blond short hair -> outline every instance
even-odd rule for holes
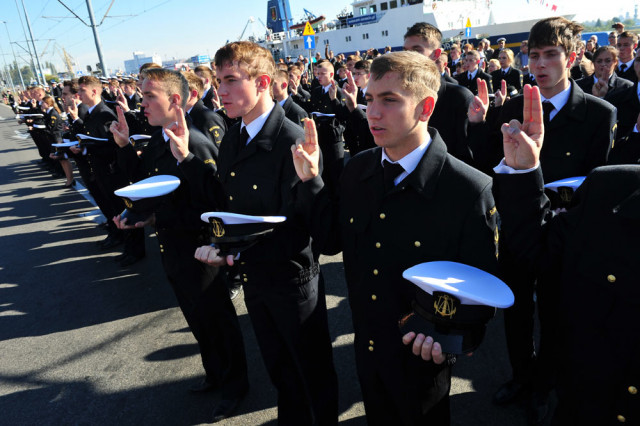
[[[426,57],[418,53],[410,51],[402,51],[400,52],[392,52],[374,59],[371,65],[371,78],[375,80],[379,80],[388,73],[393,72],[398,73],[403,89],[413,94],[414,98],[421,101],[429,96],[437,100],[437,93],[440,87],[441,77],[434,62]]]
[[[255,43],[244,41],[229,43],[218,50],[215,55],[214,60],[216,68],[221,68],[224,66],[238,67],[244,70],[248,73],[250,78],[254,78],[260,75],[267,75],[272,81],[276,69],[275,62],[270,52],[266,49]]]
[[[190,94],[194,90],[196,90],[200,99],[204,95],[204,84],[200,78],[195,73],[187,71],[182,71],[181,73],[185,78],[187,80]]]
[[[177,93],[181,98],[181,107],[184,109],[189,98],[189,85],[185,77],[180,72],[161,68],[150,68],[145,71],[145,80],[159,82],[167,95],[171,96]]]

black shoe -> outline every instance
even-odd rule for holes
[[[516,401],[520,397],[527,386],[524,384],[512,380],[502,385],[495,393],[493,397],[493,403],[497,405],[504,405],[509,404]]]
[[[548,393],[537,392],[535,390],[531,395],[528,412],[528,424],[532,426],[539,426],[543,424],[549,409],[548,400]]]
[[[195,393],[203,393],[215,391],[218,387],[217,385],[206,380],[208,379],[203,379],[203,380],[194,385],[192,385],[189,389],[190,392]]]
[[[123,239],[118,237],[113,237],[109,236],[99,247],[103,250],[107,250],[118,246],[123,243]]]
[[[65,183],[64,188],[70,188],[74,186],[75,186],[76,182],[75,179],[71,179],[73,180],[68,184],[66,184]]]
[[[231,416],[236,409],[238,405],[242,402],[247,392],[245,392],[238,397],[229,399],[222,399],[213,411],[213,416],[212,423],[216,423],[227,418]]]
[[[144,256],[125,255],[127,256],[125,257],[124,257],[120,263],[121,268],[122,267],[127,267],[132,265],[136,263],[141,260]]]

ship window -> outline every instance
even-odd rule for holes
[[[383,30],[382,32],[382,36],[388,36],[388,30]]]
[[[396,8],[398,7],[397,2],[397,0],[392,0],[389,2],[389,6],[391,9]]]
[[[377,11],[377,6],[375,5],[371,5],[370,8],[370,13],[376,13]]]
[[[351,40],[351,36],[346,36],[345,39],[346,42],[350,42]]]
[[[382,2],[381,4],[380,2],[380,7],[381,11],[384,11],[388,9],[388,3],[386,2]]]
[[[367,7],[360,7],[359,9],[360,15],[366,15],[367,13]]]
[[[367,33],[363,33],[362,36],[363,39],[369,39],[369,34]]]

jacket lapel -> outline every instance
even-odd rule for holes
[[[586,98],[584,93],[580,87],[572,80],[570,80],[571,88],[569,97],[565,105],[549,123],[548,127],[550,130],[559,127],[566,126],[571,121],[584,121],[586,114]]]

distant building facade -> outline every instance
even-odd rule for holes
[[[151,56],[145,56],[144,52],[133,52],[133,59],[128,60],[124,61],[125,74],[133,74],[138,73],[139,69],[143,64],[153,62],[158,64],[162,64],[162,60],[159,55],[155,54]]]

